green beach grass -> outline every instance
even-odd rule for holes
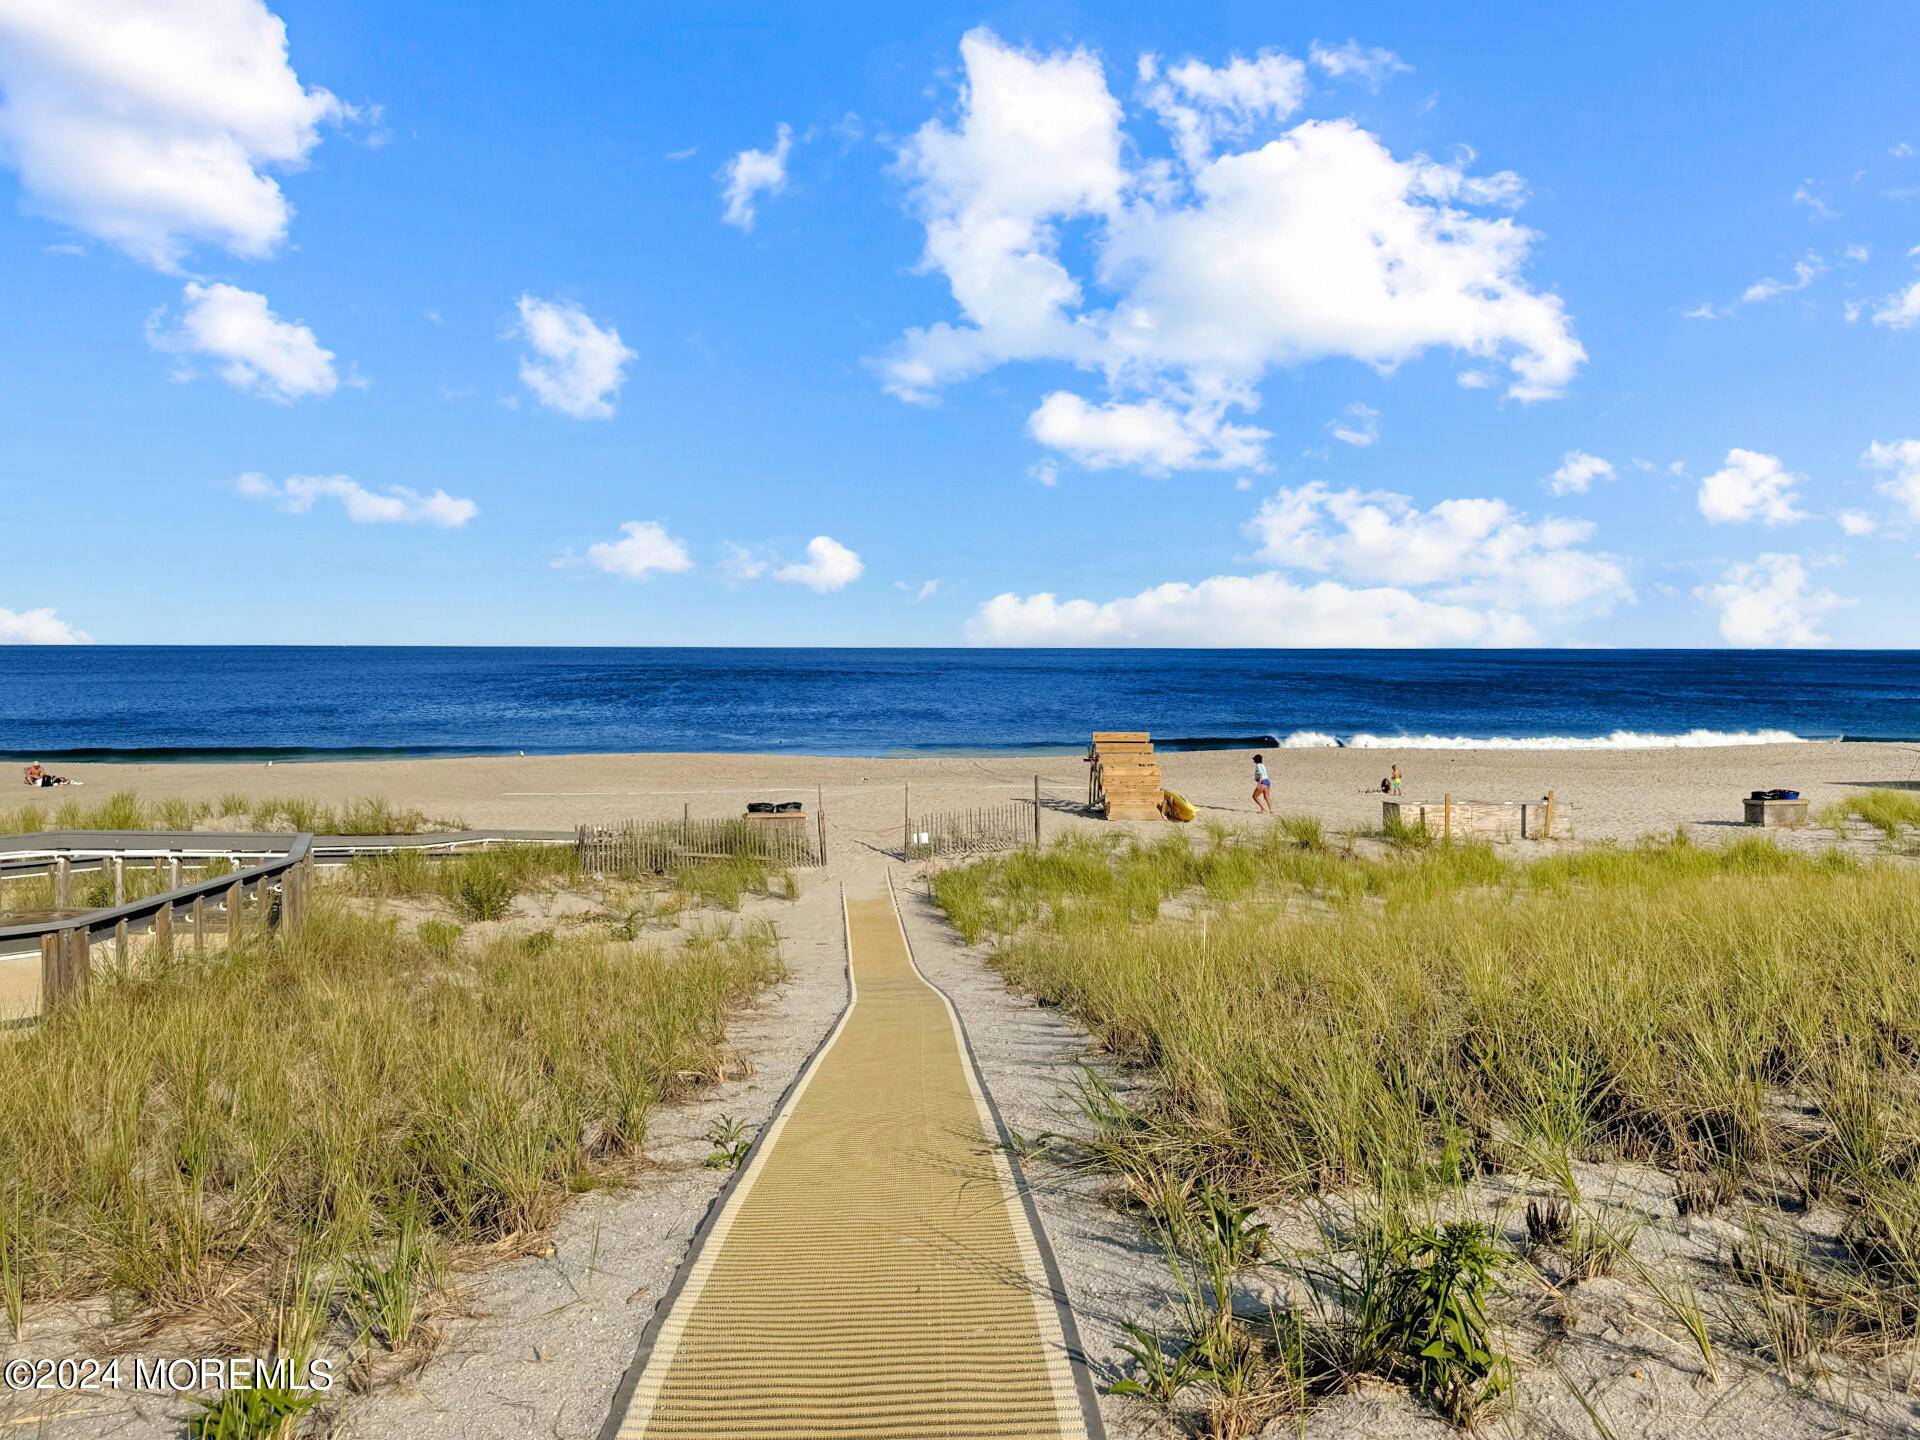
[[[119,791],[91,803],[68,790],[55,799],[38,800],[10,810],[0,810],[0,834],[25,834],[57,829],[96,830],[193,830],[204,821],[221,821],[221,828],[250,831],[369,835],[408,834],[467,828],[462,820],[430,817],[419,811],[396,807],[378,796],[352,799],[333,805],[292,797],[254,797],[231,791],[216,801],[182,799],[144,800],[133,791]]]
[[[103,1294],[137,1326],[189,1318],[256,1345],[285,1345],[289,1325],[317,1344],[318,1331],[358,1314],[365,1335],[392,1341],[450,1250],[468,1246],[519,1247],[551,1224],[569,1193],[613,1181],[642,1142],[651,1108],[723,1073],[725,1017],[781,974],[770,926],[694,933],[674,951],[548,933],[464,948],[352,910],[324,888],[298,931],[252,938],[204,963],[151,964],[137,977],[96,976],[87,1000],[0,1044],[0,1298],[16,1329],[35,1301]]]
[[[1252,1205],[1312,1208],[1334,1200],[1363,1219],[1320,1264],[1318,1295],[1340,1294],[1335,1310],[1253,1332],[1197,1301],[1185,1335],[1136,1365],[1136,1380],[1173,1356],[1191,1357],[1217,1434],[1272,1413],[1230,1401],[1251,1379],[1207,1357],[1257,1351],[1261,1394],[1306,1396],[1368,1372],[1406,1378],[1451,1419],[1466,1421],[1506,1383],[1489,1350],[1451,1375],[1432,1375],[1379,1335],[1358,1359],[1350,1342],[1389,1313],[1405,1338],[1441,1323],[1418,1297],[1438,1284],[1429,1267],[1449,1263],[1476,1293],[1446,1301],[1484,1306],[1502,1260],[1466,1231],[1421,1222],[1488,1175],[1515,1174],[1558,1187],[1566,1208],[1537,1222],[1572,1276],[1625,1266],[1715,1369],[1711,1339],[1690,1286],[1633,1268],[1630,1234],[1600,1235],[1606,1221],[1579,1193],[1571,1162],[1652,1164],[1672,1174],[1678,1213],[1798,1214],[1815,1203],[1840,1215],[1836,1247],[1818,1261],[1751,1243],[1741,1279],[1764,1290],[1767,1316],[1790,1299],[1807,1349],[1888,1354],[1914,1341],[1920,1293],[1920,868],[1895,858],[1788,852],[1761,838],[1708,849],[1677,838],[1521,860],[1472,844],[1351,853],[1299,822],[1200,840],[1078,840],[945,871],[933,879],[934,897],[968,940],[993,939],[995,964],[1014,985],[1070,1012],[1146,1083],[1120,1095],[1090,1078],[1082,1102],[1093,1131],[1084,1159],[1112,1171],[1164,1238],[1190,1298],[1233,1269],[1216,1217]]]

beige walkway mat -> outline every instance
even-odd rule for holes
[[[609,1440],[810,1440],[814,1437],[1034,1437],[1098,1440],[1098,1421],[1073,1330],[1045,1244],[999,1142],[1001,1135],[951,1005],[915,969],[890,895],[846,902],[853,998],[839,1025],[794,1085],[713,1214],[643,1342],[602,1433]]]

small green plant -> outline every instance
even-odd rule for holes
[[[322,1400],[320,1392],[283,1385],[270,1385],[228,1391],[219,1397],[200,1400],[200,1409],[190,1417],[185,1430],[190,1440],[282,1440],[291,1435],[299,1420]]]
[[[1623,1260],[1631,1259],[1631,1247],[1641,1225],[1637,1218],[1623,1214],[1610,1218],[1597,1213],[1576,1213],[1569,1222],[1563,1248],[1568,1266],[1568,1280],[1577,1282],[1610,1276]]]
[[[722,1115],[710,1124],[706,1132],[706,1139],[717,1148],[704,1161],[705,1167],[716,1169],[733,1169],[743,1162],[751,1146],[752,1140],[750,1129],[744,1122],[727,1115]]]
[[[1283,834],[1301,848],[1314,851],[1327,849],[1323,824],[1317,817],[1296,815],[1279,816],[1278,825]]]
[[[483,854],[464,858],[456,863],[459,868],[453,879],[452,899],[456,909],[464,918],[477,921],[495,921],[505,918],[516,892],[512,879],[501,865],[494,863],[494,857]]]
[[[1485,1309],[1495,1275],[1504,1258],[1488,1227],[1472,1222],[1450,1222],[1436,1227],[1421,1227],[1408,1233],[1404,1265],[1398,1277],[1401,1345],[1418,1368],[1418,1391],[1457,1424],[1470,1423],[1478,1409],[1504,1392],[1511,1380],[1510,1362],[1494,1346]]]
[[[451,957],[455,951],[464,928],[454,923],[441,921],[424,921],[416,928],[416,936],[429,951],[444,957]]]
[[[1140,1397],[1170,1411],[1175,1407],[1181,1394],[1200,1379],[1199,1370],[1188,1347],[1182,1343],[1171,1344],[1161,1334],[1131,1323],[1124,1323],[1122,1328],[1128,1338],[1119,1345],[1130,1362],[1128,1375],[1113,1382],[1108,1388],[1110,1394]]]
[[[367,1337],[377,1339],[390,1350],[397,1350],[413,1339],[425,1297],[440,1286],[444,1278],[444,1266],[413,1210],[401,1214],[390,1260],[351,1259],[346,1266],[346,1308],[356,1327]]]

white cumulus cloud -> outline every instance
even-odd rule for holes
[[[1173,469],[1252,468],[1263,464],[1262,444],[1269,432],[1227,422],[1223,406],[1193,406],[1184,410],[1156,398],[1137,402],[1112,401],[1095,405],[1066,390],[1048,394],[1027,421],[1032,437],[1092,470],[1131,465],[1154,475]]]
[[[519,377],[545,407],[577,419],[610,419],[628,365],[635,357],[612,326],[600,327],[577,304],[544,300],[524,293],[517,302],[519,321],[516,332],[534,352],[521,358]]]
[[[1878,522],[1874,516],[1869,513],[1854,509],[1839,511],[1835,518],[1845,534],[1850,537],[1861,537],[1873,534],[1878,529]]]
[[[1777,456],[1734,447],[1728,453],[1721,469],[1701,479],[1697,500],[1700,513],[1712,524],[1760,522],[1772,527],[1805,520],[1807,513],[1798,507],[1798,486],[1806,477],[1787,470]]]
[[[1533,521],[1501,499],[1449,498],[1422,510],[1406,495],[1334,489],[1315,482],[1279,491],[1261,505],[1244,530],[1259,546],[1260,557],[1291,568],[1338,575],[1349,580],[1417,588],[1436,586],[1445,601],[1495,601],[1511,609],[1584,609],[1597,615],[1632,597],[1624,563],[1613,556],[1580,548],[1596,534],[1592,522],[1554,518]]]
[[[307,515],[322,498],[337,501],[350,521],[365,524],[392,523],[424,524],[441,528],[459,528],[478,515],[478,505],[470,499],[451,496],[443,488],[424,495],[404,486],[390,486],[383,492],[371,491],[346,475],[294,475],[278,483],[255,471],[240,475],[234,486],[244,497],[275,502],[288,513]]]
[[[723,169],[724,191],[723,222],[746,232],[751,230],[757,215],[757,197],[761,194],[777,195],[785,189],[787,178],[786,167],[792,144],[791,126],[783,122],[777,128],[775,145],[771,151],[748,149],[738,152]]]
[[[1920,282],[1916,282],[1902,292],[1888,296],[1872,314],[1872,323],[1894,329],[1908,329],[1920,323]]]
[[[1719,609],[1719,631],[1728,644],[1748,648],[1815,646],[1830,643],[1820,626],[1823,616],[1852,602],[1815,585],[1799,555],[1772,553],[1727,567],[1719,583],[1696,590],[1696,596]]]
[[[1001,594],[984,603],[966,625],[967,639],[976,644],[1023,646],[1308,647],[1401,647],[1525,645],[1538,638],[1535,629],[1519,615],[1427,600],[1396,587],[1354,588],[1327,580],[1302,586],[1280,573],[1215,576],[1197,583],[1167,583],[1114,600],[1061,599],[1053,593]]]
[[[17,612],[0,606],[0,644],[37,645],[86,644],[93,643],[90,635],[62,620],[52,608],[39,608]]]
[[[1192,60],[1167,69],[1150,56],[1142,67],[1144,107],[1169,131],[1182,166],[1141,158],[1098,58],[1086,50],[1032,53],[976,28],[960,42],[965,74],[956,117],[929,121],[901,147],[899,162],[926,233],[923,267],[946,278],[960,319],[909,329],[879,363],[886,388],[905,399],[929,400],[944,386],[1015,360],[1057,360],[1102,373],[1116,405],[1170,407],[1194,413],[1199,430],[1218,429],[1225,407],[1258,408],[1258,383],[1269,369],[1329,357],[1355,358],[1384,372],[1432,348],[1508,368],[1508,395],[1527,401],[1559,393],[1586,359],[1558,296],[1532,289],[1522,277],[1534,236],[1510,217],[1476,212],[1517,203],[1523,186],[1510,173],[1476,178],[1461,164],[1393,156],[1377,137],[1346,120],[1310,120],[1283,129],[1303,87],[1298,62],[1272,52],[1211,66]],[[1148,464],[1223,463],[1218,449],[1179,442],[1142,448]],[[1071,263],[1062,242],[1067,226],[1086,230],[1088,264]]]
[[[644,579],[654,573],[681,573],[691,569],[693,562],[686,546],[668,533],[663,523],[656,521],[628,521],[621,525],[621,539],[590,545],[586,555],[586,562],[602,572],[636,580]]]
[[[289,63],[285,25],[259,0],[5,0],[0,5],[0,157],[18,171],[28,206],[167,272],[176,271],[192,243],[207,241],[248,259],[269,255],[285,237],[292,208],[270,171],[298,169],[320,139],[320,126],[353,113],[327,90],[303,86]]]
[[[1586,493],[1595,480],[1612,480],[1616,474],[1612,464],[1604,459],[1579,450],[1571,450],[1565,453],[1561,464],[1547,481],[1547,487],[1553,494]]]
[[[864,572],[864,564],[856,552],[828,536],[819,535],[808,542],[806,561],[789,564],[772,572],[773,579],[802,585],[818,593],[829,593],[843,588],[857,579]]]
[[[165,325],[162,312],[148,322],[148,340],[155,349],[181,357],[187,363],[196,355],[210,361],[225,382],[242,392],[286,404],[303,397],[330,395],[339,385],[334,353],[321,346],[312,329],[303,323],[284,320],[271,309],[266,296],[227,284],[190,282],[184,287],[181,313],[175,326]],[[191,379],[193,366],[184,362],[176,374]]]
[[[1307,91],[1304,64],[1280,52],[1262,51],[1252,59],[1236,56],[1217,69],[1192,58],[1162,70],[1157,56],[1143,55],[1138,66],[1145,101],[1169,131],[1177,153],[1190,169],[1200,169],[1223,141],[1247,138],[1260,123],[1283,120],[1299,108]]]
[[[1904,519],[1920,525],[1920,439],[1909,438],[1890,442],[1873,442],[1862,457],[1863,464],[1888,476],[1877,487],[1881,493],[1896,503],[1904,513]]]

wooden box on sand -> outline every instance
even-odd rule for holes
[[[1392,830],[1397,824],[1407,829],[1422,828],[1435,838],[1499,840],[1526,839],[1571,839],[1573,835],[1573,813],[1565,801],[1509,802],[1469,801],[1443,797],[1440,801],[1401,799],[1383,800],[1383,826]]]

